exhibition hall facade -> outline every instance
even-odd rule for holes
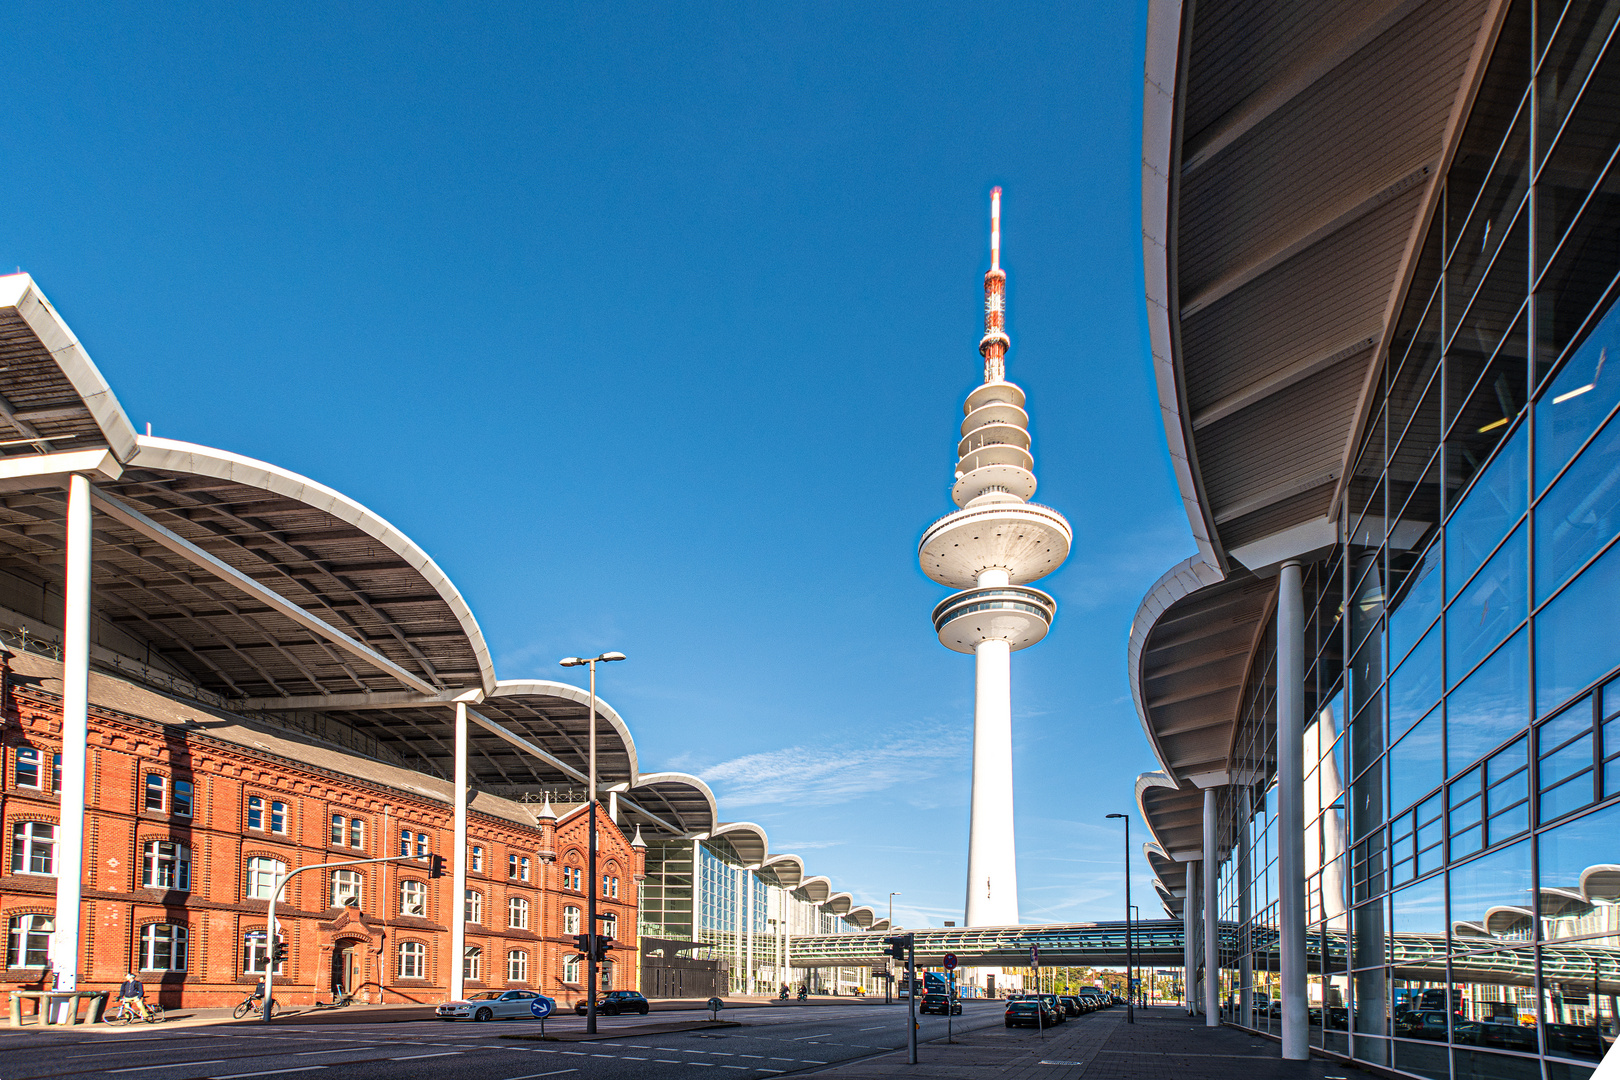
[[[1421,1077],[1588,1077],[1620,1021],[1620,433],[1620,372],[1607,350],[1620,347],[1620,215],[1614,157],[1620,148],[1620,7],[1612,3],[1467,0],[1359,5],[1153,2],[1150,7],[1143,173],[1149,327],[1170,454],[1199,553],[1168,571],[1143,601],[1130,635],[1131,680],[1144,729],[1162,767],[1138,780],[1138,799],[1154,838],[1146,849],[1166,911],[1185,922],[1193,1010],[1279,1036],[1285,1058],[1323,1051]]]

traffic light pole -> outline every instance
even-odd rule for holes
[[[596,818],[597,804],[596,660],[589,660],[589,691],[588,786],[588,831],[587,930],[590,946],[587,956],[587,997],[586,1034],[597,1034],[597,982],[599,953],[596,898],[599,886],[597,875],[598,844]]]
[[[266,930],[266,962],[264,980],[264,997],[261,1020],[268,1024],[272,1018],[272,1000],[275,969],[279,961],[276,937],[277,926],[275,912],[277,903],[284,887],[291,878],[307,871],[346,867],[350,866],[418,860],[418,856],[403,855],[391,857],[333,862],[301,867],[283,875],[278,875],[268,904]],[[430,876],[436,878],[442,876],[443,857],[438,855],[427,856],[431,869]]]
[[[918,1064],[916,1010],[917,984],[915,961],[914,935],[906,934],[907,958],[907,973],[909,986],[908,1001],[908,1012],[910,1020],[908,1034],[909,1064]],[[947,1003],[947,1013],[949,1013],[949,1003]]]

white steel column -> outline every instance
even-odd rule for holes
[[[1240,986],[1238,999],[1239,1015],[1238,1022],[1247,1026],[1254,1025],[1252,989],[1253,979],[1251,945],[1252,939],[1249,924],[1252,913],[1251,888],[1251,866],[1248,839],[1252,809],[1252,791],[1247,782],[1239,785],[1240,798],[1236,869],[1238,902],[1237,922],[1239,926],[1238,935],[1239,959],[1238,977]]]
[[[1010,644],[1005,640],[983,640],[976,648],[976,687],[968,879],[964,921],[967,927],[1013,925],[1019,923],[1014,831],[1013,776],[1010,688]],[[987,570],[978,577],[979,587],[1005,586],[1009,578],[1005,570]]]
[[[451,930],[451,968],[449,986],[449,1000],[462,1000],[464,996],[464,973],[468,838],[467,744],[468,736],[467,703],[459,700],[455,707],[454,760],[453,766],[454,830],[454,844],[450,922]]]
[[[745,915],[745,981],[746,993],[751,996],[756,994],[754,956],[754,914],[752,896],[754,882],[752,871],[745,868],[743,872]]]
[[[1305,640],[1302,568],[1298,561],[1288,561],[1281,567],[1277,611],[1277,719],[1280,961],[1282,1058],[1301,1061],[1309,1058],[1309,1040],[1305,940],[1304,829],[1303,806],[1303,747]]]
[[[1217,929],[1218,884],[1217,880],[1218,864],[1216,804],[1216,788],[1210,787],[1203,791],[1203,903],[1205,982],[1204,1001],[1207,1027],[1220,1027],[1219,939]]]
[[[1196,953],[1195,914],[1198,910],[1198,880],[1199,862],[1195,860],[1185,864],[1186,868],[1183,907],[1184,955],[1184,999],[1189,1015],[1196,1015]]]
[[[49,953],[57,991],[78,990],[81,893],[83,870],[83,833],[87,776],[89,646],[92,550],[90,484],[86,476],[70,476],[66,521],[66,555],[64,597],[62,771],[56,869],[57,876],[54,927]],[[68,1022],[76,1013],[76,1002],[69,1000],[58,1005],[57,1022]],[[42,771],[50,769],[49,754],[43,756]]]

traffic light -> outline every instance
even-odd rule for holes
[[[273,945],[271,953],[271,963],[278,966],[286,961],[288,953],[288,946],[284,943],[278,942]]]
[[[596,940],[596,945],[595,960],[602,961],[608,959],[608,950],[614,946],[614,940],[612,937],[604,935],[597,935]]]
[[[443,878],[445,871],[445,860],[444,856],[437,854],[429,856],[429,877],[433,879]]]
[[[585,934],[573,935],[577,951],[583,956],[589,956],[591,949],[591,935]]]
[[[906,934],[884,938],[884,943],[889,946],[888,955],[901,960],[907,959],[907,948],[912,939],[912,935]]]

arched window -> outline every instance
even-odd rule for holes
[[[580,983],[581,958],[576,955],[565,957],[563,964],[563,982],[574,984]]]
[[[425,947],[421,942],[407,941],[399,945],[399,979],[420,979],[425,977]]]
[[[332,872],[331,889],[331,907],[347,906],[360,907],[361,901],[362,878],[359,872],[351,869],[337,869]]]
[[[142,870],[142,887],[177,891],[190,891],[191,853],[185,845],[170,841],[153,840],[143,843]]]
[[[474,889],[467,889],[465,894],[464,917],[464,922],[482,924],[482,894]]]
[[[507,976],[509,982],[524,983],[528,982],[528,952],[520,950],[512,950],[507,953],[507,963],[508,967]]]
[[[563,912],[564,934],[580,934],[581,912],[577,906],[566,906]]]
[[[599,967],[600,983],[600,991],[605,992],[611,991],[615,988],[613,979],[615,964],[611,961],[603,961]]]
[[[463,969],[463,977],[465,981],[477,981],[481,980],[482,956],[482,949],[477,946],[468,946],[464,948]]]
[[[515,929],[529,929],[529,903],[527,899],[519,897],[514,897],[509,900],[509,927]]]
[[[185,971],[187,966],[188,929],[184,926],[172,924],[151,924],[141,928],[139,960],[139,971]]]
[[[54,876],[57,830],[54,824],[43,822],[22,822],[14,824],[12,838],[12,872],[18,874]]]
[[[243,972],[247,974],[263,974],[268,966],[268,951],[266,947],[266,933],[262,930],[248,931],[244,936],[243,955],[244,959]],[[280,975],[285,972],[285,962],[276,965],[276,974]],[[284,942],[284,936],[280,933],[276,937],[277,944]],[[278,918],[278,926],[282,925]]]
[[[54,932],[54,919],[51,915],[39,914],[23,914],[10,917],[6,956],[7,968],[42,967],[47,966],[51,939]]]
[[[426,887],[424,882],[412,880],[401,881],[400,915],[425,917],[426,911]]]
[[[617,938],[617,919],[616,915],[610,914],[600,915],[601,928],[600,934],[612,938]]]
[[[249,858],[247,866],[246,894],[247,898],[268,900],[275,890],[279,876],[285,873],[285,865],[279,861],[268,857],[256,857]]]

